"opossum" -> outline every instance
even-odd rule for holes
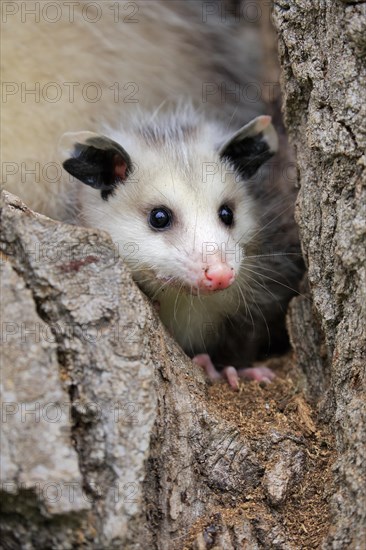
[[[54,219],[73,222],[73,188],[64,176],[59,160],[58,143],[63,133],[85,129],[99,134],[109,127],[126,126],[130,117],[135,118],[140,111],[161,114],[172,111],[177,103],[183,106],[191,103],[201,112],[234,128],[265,112],[261,102],[261,90],[258,80],[261,52],[256,30],[247,25],[244,30],[231,19],[224,9],[225,2],[200,0],[121,0],[117,2],[89,2],[84,0],[75,2],[46,3],[38,2],[6,2],[2,7],[2,107],[0,112],[2,132],[2,180],[4,187],[22,198],[34,209]]]
[[[27,38],[46,42],[64,34],[73,36],[81,45],[80,30],[86,45],[97,37],[101,48],[96,57],[86,55],[83,68],[99,67],[101,81],[106,89],[106,65],[113,81],[122,68],[128,83],[142,80],[138,87],[144,93],[138,108],[119,110],[119,103],[105,113],[102,106],[56,105],[51,113],[58,130],[69,130],[75,116],[78,124],[85,122],[86,131],[66,133],[57,146],[63,151],[63,168],[77,180],[63,177],[56,186],[39,178],[36,188],[21,189],[14,173],[6,182],[11,191],[19,192],[33,207],[53,217],[108,231],[131,270],[135,280],[158,308],[160,318],[187,354],[203,367],[211,378],[226,377],[233,388],[238,387],[238,375],[269,381],[274,375],[264,367],[248,368],[261,350],[266,353],[276,332],[284,332],[283,319],[288,301],[295,291],[300,272],[299,250],[286,235],[282,212],[293,208],[261,166],[276,152],[278,145],[276,133],[260,102],[249,103],[228,95],[225,102],[215,96],[202,104],[202,86],[208,82],[220,88],[223,81],[232,85],[247,80],[228,68],[240,57],[235,49],[240,46],[250,59],[248,44],[244,36],[231,37],[227,26],[215,19],[203,26],[200,12],[182,2],[139,2],[142,28],[120,28],[88,27],[78,13],[73,33],[60,22],[60,35],[46,25],[37,25]],[[166,81],[161,81],[160,68],[155,75],[150,53],[140,47],[150,48],[149,37],[161,35],[161,55],[166,67]],[[10,141],[8,159],[34,148],[30,157],[36,160],[39,147],[33,142],[20,145],[15,138]],[[36,126],[45,130],[49,124],[50,105],[38,106]],[[183,36],[190,45],[186,52],[173,40],[169,29]],[[124,37],[128,39],[128,54],[116,53],[118,42]],[[50,58],[43,68],[49,78],[57,78]],[[180,101],[172,101],[168,91],[182,90]],[[28,45],[24,25],[19,41],[22,48]],[[172,66],[180,61],[182,65],[172,74]],[[196,77],[199,71],[204,71],[206,81]],[[254,79],[247,66],[246,78]],[[68,55],[57,64],[71,60]],[[73,66],[81,66],[77,56]]]
[[[63,163],[64,168],[73,176],[85,184],[80,190],[80,214],[85,224],[108,231],[131,269],[136,282],[158,306],[161,318],[183,349],[213,377],[220,376],[213,364],[221,366],[231,385],[237,388],[238,374],[260,380],[272,378],[272,373],[266,368],[243,369],[256,355],[259,347],[270,338],[270,324],[277,323],[284,314],[298,271],[296,263],[277,242],[275,234],[279,229],[276,223],[263,224],[265,204],[253,190],[253,177],[262,164],[276,152],[278,140],[269,116],[259,116],[229,137],[222,125],[202,118],[193,111],[177,111],[155,123],[144,119],[138,124],[108,137],[90,133],[70,134],[63,139],[70,144],[72,153]]]

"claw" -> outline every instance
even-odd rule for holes
[[[200,354],[193,357],[193,362],[201,366],[204,370],[206,374],[211,381],[216,381],[225,378],[230,386],[235,390],[239,390],[239,379],[237,370],[231,366],[225,367],[221,373],[215,367],[211,360],[210,356],[207,354]]]
[[[229,385],[235,390],[239,390],[239,377],[237,369],[231,366],[228,366],[223,369],[223,375],[226,379],[227,380]]]
[[[210,380],[214,381],[222,379],[226,379],[230,387],[235,390],[239,390],[239,379],[253,380],[269,384],[276,376],[268,367],[262,366],[241,369],[237,370],[234,366],[226,366],[221,372],[217,370],[211,360],[210,356],[207,354],[200,354],[193,357],[193,362],[201,366]]]
[[[238,372],[239,377],[249,380],[254,380],[260,382],[270,383],[276,376],[272,370],[267,367],[263,366],[241,369]]]
[[[207,354],[198,354],[200,355],[196,355],[193,359],[193,362],[199,365],[203,368],[210,380],[217,380],[223,377],[221,375],[220,373],[215,367],[212,362],[210,356]]]

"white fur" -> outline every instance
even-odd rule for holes
[[[205,122],[191,110],[165,117],[155,131],[165,133],[165,139],[148,145],[140,132],[148,125],[148,119],[140,122],[141,126],[134,130],[131,122],[128,133],[114,133],[111,137],[129,153],[136,169],[124,184],[120,184],[107,201],[102,201],[99,190],[80,184],[80,203],[83,221],[87,225],[105,230],[110,233],[120,252],[130,266],[136,280],[149,296],[160,303],[160,317],[186,351],[197,351],[208,348],[218,335],[221,323],[226,317],[236,312],[243,298],[236,282],[227,289],[208,295],[193,295],[188,291],[196,289],[203,270],[217,260],[226,262],[238,279],[243,257],[243,247],[250,242],[257,228],[255,207],[244,183],[239,181],[236,173],[219,158],[219,145],[225,138],[225,130],[220,124]],[[172,227],[164,231],[156,231],[148,225],[148,213],[158,206],[168,207],[174,215]],[[235,222],[233,227],[224,226],[217,213],[222,204],[230,204],[234,210]],[[179,136],[179,129],[189,126],[197,130],[191,134]],[[240,273],[240,283],[243,288],[243,273]]]
[[[229,78],[225,72],[228,68],[237,84],[254,81],[259,49],[256,34],[247,29],[244,36],[227,21],[213,16],[203,20],[202,11],[208,2],[175,0],[119,0],[119,22],[114,22],[117,2],[97,2],[102,15],[97,22],[89,22],[96,14],[91,7],[87,13],[84,8],[92,3],[82,0],[73,7],[74,19],[70,22],[69,9],[62,1],[60,5],[61,20],[50,23],[50,18],[55,16],[51,8],[42,15],[43,2],[31,2],[28,8],[37,4],[40,11],[39,21],[35,16],[24,14],[28,3],[14,2],[15,15],[8,15],[2,25],[2,80],[6,85],[18,87],[18,92],[3,97],[1,113],[2,141],[2,182],[5,188],[21,197],[34,209],[56,219],[70,221],[70,208],[74,204],[73,187],[63,173],[58,157],[57,144],[63,133],[84,130],[101,133],[104,126],[119,126],[127,115],[147,110],[158,113],[171,110],[171,103],[180,99],[184,105],[188,100],[215,119],[233,120],[234,127],[239,127],[262,111],[259,102],[246,104],[242,95],[238,103],[232,93],[223,98],[220,90]],[[102,97],[96,102],[88,101],[94,90],[89,83],[96,83]],[[56,102],[49,101],[56,88],[47,87],[55,82],[62,95]],[[218,91],[202,98],[203,87],[209,83]],[[64,83],[75,83],[73,98],[69,86]],[[36,95],[21,93],[36,89]],[[115,97],[116,87],[118,82],[119,98]]]
[[[132,270],[135,278],[151,298],[160,302],[160,316],[187,352],[197,352],[209,348],[219,338],[221,324],[224,318],[246,308],[245,293],[246,278],[238,252],[238,246],[242,252],[258,229],[255,207],[244,185],[238,183],[230,167],[221,162],[218,151],[230,134],[229,126],[236,130],[263,111],[260,102],[248,103],[230,93],[223,99],[221,87],[226,83],[232,89],[232,80],[239,85],[255,81],[259,55],[259,45],[255,34],[246,29],[244,33],[218,18],[202,21],[202,3],[167,0],[138,0],[137,23],[113,23],[113,13],[102,2],[103,16],[97,23],[90,23],[81,15],[85,2],[79,2],[75,9],[75,20],[71,24],[64,8],[61,21],[50,23],[43,18],[35,24],[31,17],[23,24],[20,13],[10,17],[3,27],[3,80],[30,89],[38,83],[42,92],[50,81],[61,86],[62,98],[54,103],[47,101],[40,93],[38,102],[30,95],[23,101],[20,92],[9,96],[2,109],[3,146],[1,166],[12,164],[19,169],[13,174],[6,172],[2,180],[6,188],[22,197],[31,207],[56,219],[69,220],[78,213],[78,222],[109,231]],[[107,134],[123,146],[138,167],[108,201],[102,201],[99,191],[77,182],[64,173],[55,181],[44,176],[44,167],[58,160],[57,145],[62,134],[81,130]],[[203,258],[204,243],[214,243],[236,275],[236,282],[226,290],[206,296],[179,291],[179,285],[190,288],[214,256]],[[148,210],[161,205],[171,207],[177,224],[169,231],[155,232],[147,225]],[[229,201],[234,207],[236,224],[229,229],[218,218],[218,207]],[[157,134],[161,129],[172,134],[161,143],[148,144],[143,136],[143,128],[155,125]],[[79,91],[90,82],[96,82],[102,91],[102,98],[95,103],[87,102]],[[217,87],[217,92],[203,99],[203,86],[207,83]],[[76,82],[74,102],[71,101],[66,82]],[[205,163],[218,168],[204,181]],[[118,102],[114,101],[114,82],[119,82],[121,96]],[[38,162],[40,170],[35,176],[23,173],[25,169],[32,169]],[[183,131],[187,123],[198,130],[190,136]],[[164,119],[179,98],[181,106]],[[178,281],[178,287],[164,283],[167,277]],[[120,0],[120,14],[130,2]],[[130,93],[139,103],[128,103]],[[195,109],[181,107],[191,103]]]

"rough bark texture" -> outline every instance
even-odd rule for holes
[[[365,322],[366,282],[365,250],[366,242],[366,173],[365,169],[366,129],[366,8],[365,2],[277,0],[274,6],[274,20],[279,36],[285,120],[290,137],[295,148],[301,187],[298,202],[297,218],[300,228],[305,257],[307,261],[311,300],[300,298],[293,303],[290,324],[292,339],[300,363],[308,375],[310,394],[317,399],[326,392],[320,403],[322,414],[334,427],[339,455],[336,467],[337,491],[333,498],[334,517],[332,531],[324,547],[335,548],[365,548],[366,534],[365,452],[366,448],[366,326]]]
[[[10,259],[4,264],[3,277],[4,304],[3,319],[3,440],[5,451],[2,474],[8,547],[21,547],[27,543],[39,548],[67,548],[77,546],[90,538],[108,546],[107,541],[126,541],[126,525],[133,534],[135,523],[141,521],[141,480],[144,476],[144,462],[148,455],[150,432],[156,416],[156,397],[154,389],[154,374],[148,328],[155,323],[144,298],[133,285],[110,240],[105,235],[57,223],[33,214],[16,200],[3,213],[2,239]]]
[[[3,368],[2,469],[2,548],[111,549],[264,549],[365,548],[364,454],[366,449],[365,420],[365,287],[365,143],[364,52],[364,5],[325,1],[307,2],[293,0],[274,4],[275,23],[279,33],[286,124],[295,148],[301,187],[297,215],[302,235],[304,252],[309,268],[309,289],[292,303],[289,325],[296,358],[306,376],[301,376],[287,361],[276,383],[265,389],[254,383],[243,384],[235,396],[226,386],[207,387],[201,372],[186,358],[161,325],[149,301],[138,291],[108,236],[98,231],[65,225],[33,213],[15,197],[6,196],[2,207],[1,230],[3,308],[2,317]],[[332,480],[332,440],[322,422],[333,427],[337,440],[336,482]],[[304,398],[303,389],[320,414],[318,418]],[[334,515],[329,518],[329,501]]]
[[[309,409],[293,383],[281,379],[271,388],[261,388],[255,383],[244,385],[240,396],[225,386],[215,386],[211,395],[200,371],[185,357],[162,327],[152,307],[131,280],[109,237],[101,232],[62,224],[31,212],[18,198],[6,194],[1,216],[1,247],[4,255],[3,268],[3,432],[4,460],[1,474],[3,548],[152,548],[169,550],[173,547],[239,549],[245,540],[249,548],[296,548],[296,525],[284,518],[293,516],[293,495],[300,493],[308,499],[304,486],[311,482],[315,456],[322,450],[322,467],[329,471],[328,437],[315,428]],[[318,496],[325,515],[323,488]]]

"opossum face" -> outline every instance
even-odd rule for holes
[[[208,294],[231,287],[238,276],[246,245],[252,240],[257,230],[255,207],[244,183],[275,150],[276,138],[269,117],[260,117],[239,132],[221,147],[217,146],[217,128],[175,128],[174,132],[155,128],[119,138],[126,149],[108,138],[86,134],[74,143],[73,157],[64,162],[64,168],[86,185],[81,187],[80,200],[83,219],[87,225],[103,229],[110,233],[120,252],[132,269],[135,278],[148,294],[152,295],[164,287],[186,290],[193,294]]]

